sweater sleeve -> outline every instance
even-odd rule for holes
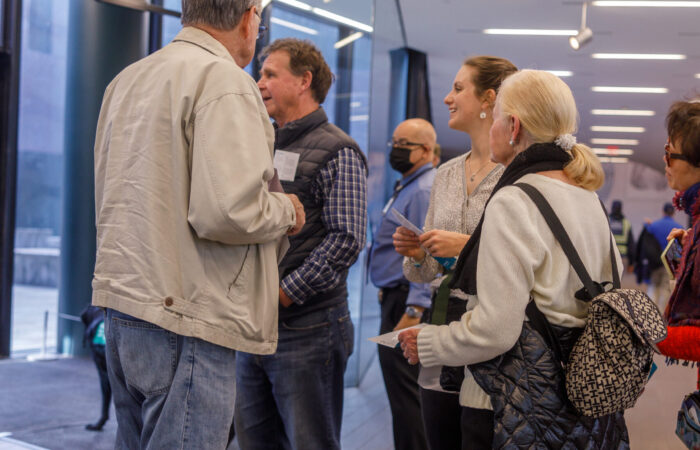
[[[486,361],[506,352],[514,345],[520,334],[525,316],[525,311],[535,279],[535,271],[544,259],[546,248],[535,224],[534,214],[539,214],[530,201],[519,195],[516,188],[504,188],[493,198],[485,212],[478,257],[477,280],[477,298],[471,298],[468,310],[460,320],[444,326],[427,326],[418,334],[418,348],[420,361],[424,366],[443,365],[462,365]]]

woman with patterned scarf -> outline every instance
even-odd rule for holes
[[[689,102],[680,101],[672,104],[666,120],[669,139],[665,146],[665,174],[670,187],[678,191],[673,201],[676,208],[685,212],[691,217],[692,225],[688,230],[675,230],[669,235],[669,239],[676,238],[681,242],[683,249],[680,265],[675,275],[676,283],[665,312],[665,317],[668,322],[668,338],[657,345],[661,352],[673,359],[700,362],[700,201],[698,197],[700,192],[700,99]]]

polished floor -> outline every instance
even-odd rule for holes
[[[110,419],[102,432],[87,432],[83,426],[97,418],[99,407],[99,390],[97,376],[93,363],[89,359],[73,358],[42,362],[30,362],[18,359],[0,361],[0,450],[37,449],[85,449],[96,450],[113,448],[116,422]],[[685,448],[674,434],[677,410],[684,395],[695,389],[696,369],[676,365],[667,367],[661,358],[657,358],[659,369],[648,384],[645,392],[633,409],[627,411],[626,416],[633,450],[679,450]],[[349,450],[388,450],[392,448],[391,420],[380,372],[375,358],[360,387],[346,389],[342,441],[343,448]]]
[[[100,393],[97,375],[93,362],[85,358],[75,358],[30,362],[21,355],[36,351],[19,351],[14,359],[0,360],[0,450],[36,449],[67,450],[100,450],[113,449],[116,426],[113,412],[102,433],[86,431],[84,426],[96,419],[99,413]],[[635,407],[625,413],[633,450],[680,450],[686,448],[675,435],[676,415],[684,395],[696,389],[697,369],[677,365],[667,366],[662,357],[656,357],[658,368]],[[389,450],[393,448],[391,418],[378,362],[375,357],[359,387],[345,388],[345,402],[342,435],[342,448],[348,450]],[[16,319],[24,317],[31,323],[34,333],[23,336],[21,342],[29,348],[44,336],[37,331],[41,329],[43,310],[38,306],[52,303],[40,300],[52,295],[52,291],[32,288],[22,297],[28,300],[23,310],[15,309]],[[636,287],[628,274],[623,280],[623,287]],[[234,444],[230,450],[238,449]]]

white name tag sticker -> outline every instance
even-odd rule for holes
[[[274,168],[277,169],[280,181],[294,181],[300,155],[296,153],[280,150],[276,150],[274,155],[273,164]]]

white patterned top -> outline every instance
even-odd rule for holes
[[[478,224],[483,212],[486,202],[504,170],[503,166],[499,164],[489,173],[484,178],[469,196],[467,192],[467,182],[465,168],[466,159],[470,155],[470,151],[462,155],[451,159],[439,167],[432,186],[430,203],[425,222],[424,231],[436,229],[471,235]],[[409,258],[404,258],[403,268],[404,274],[409,281],[416,282],[430,282],[432,290],[436,290],[446,275],[442,275],[443,268],[432,256],[427,256],[422,264],[416,268],[413,260]],[[460,290],[454,288],[450,295],[466,300],[466,294]]]

